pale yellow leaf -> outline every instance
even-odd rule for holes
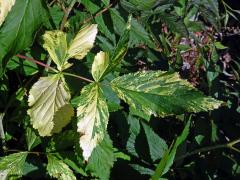
[[[68,54],[67,59],[71,58],[75,58],[80,60],[84,58],[92,47],[93,47],[97,33],[97,25],[95,24],[91,24],[93,25],[88,25],[81,29],[71,43],[68,50]]]
[[[60,132],[62,128],[66,126],[69,122],[74,113],[73,108],[69,105],[70,95],[69,91],[64,80],[62,76],[58,74],[47,77],[43,77],[37,82],[33,86],[29,93],[29,98],[28,100],[30,108],[28,112],[31,118],[31,122],[34,128],[38,130],[38,131],[41,136],[49,136],[53,133]]]
[[[94,61],[92,67],[92,75],[95,81],[99,81],[103,75],[107,68],[109,64],[109,55],[106,53],[101,51],[95,56]]]

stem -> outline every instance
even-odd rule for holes
[[[200,153],[214,150],[218,149],[227,148],[231,149],[239,153],[240,153],[240,150],[234,147],[234,145],[238,144],[239,142],[240,144],[240,138],[238,139],[233,141],[225,144],[215,145],[201,148],[193,151],[189,153],[188,152],[185,154],[175,159],[175,161],[178,161],[190,156]]]
[[[71,4],[70,5],[65,12],[64,16],[61,23],[60,30],[63,31],[64,29],[64,27],[67,21],[69,15],[71,11],[74,6],[74,5],[76,2],[76,0],[72,0]]]
[[[39,61],[29,57],[18,54],[16,56],[22,59],[23,59],[33,62],[42,66],[46,68],[50,69],[55,72],[59,72],[57,70],[51,67],[50,66],[43,63]]]
[[[5,143],[5,135],[3,125],[3,120],[5,113],[1,113],[0,116],[0,136],[2,141],[3,147]]]
[[[65,75],[75,77],[77,78],[91,83],[95,81],[93,81],[87,78],[77,75],[65,72],[61,72]]]
[[[187,153],[175,159],[175,161],[178,161],[186,158],[187,157],[200,153],[214,150],[224,148],[228,148],[228,144],[219,144],[221,145],[217,145],[205,147],[195,150],[191,152],[187,152]]]

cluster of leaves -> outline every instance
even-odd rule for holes
[[[15,179],[23,177],[45,179],[51,178],[64,179],[77,179],[96,178],[105,179],[140,178],[145,179],[175,178],[203,176],[210,178],[222,176],[216,169],[208,169],[198,172],[200,164],[208,162],[204,155],[188,160],[187,157],[217,149],[224,148],[239,152],[235,146],[240,140],[229,142],[227,131],[217,124],[223,113],[234,111],[235,117],[239,117],[239,73],[240,67],[238,61],[227,58],[229,48],[223,45],[223,37],[216,38],[223,26],[227,26],[231,18],[236,22],[238,11],[233,9],[223,1],[195,0],[166,1],[162,0],[124,0],[116,1],[104,0],[100,1],[94,0],[0,0],[0,109],[0,129],[2,144],[2,150],[0,160],[0,179]],[[240,171],[236,155],[228,151],[221,151],[220,156],[228,160],[232,165],[226,176],[237,176]],[[198,151],[188,152],[199,147],[217,142],[224,144],[202,148]],[[239,128],[239,123],[235,118],[230,127]],[[183,167],[183,171],[172,169],[173,165]],[[233,133],[230,139],[239,138],[239,133]],[[220,107],[220,111],[209,112]],[[222,90],[217,88],[223,83]],[[221,14],[221,6],[225,11]],[[192,173],[186,173],[195,169]]]

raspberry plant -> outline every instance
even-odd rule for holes
[[[173,6],[180,18],[184,10],[174,2],[144,1],[131,1],[111,2],[106,0],[99,2],[85,0],[81,1],[74,0],[70,1],[16,0],[0,0],[0,50],[1,76],[2,80],[6,79],[8,71],[17,71],[21,69],[21,78],[26,78],[26,84],[21,86],[14,95],[1,115],[1,125],[3,120],[7,124],[20,128],[24,131],[21,141],[21,146],[12,150],[11,145],[12,137],[4,132],[5,128],[1,127],[1,135],[4,152],[0,162],[0,177],[4,179],[26,177],[29,171],[34,173],[33,162],[40,157],[45,159],[40,161],[36,167],[43,166],[45,170],[40,177],[63,179],[93,178],[108,179],[115,162],[119,159],[130,161],[131,157],[139,157],[134,144],[141,128],[143,128],[149,145],[151,159],[156,170],[148,170],[152,179],[158,179],[168,172],[173,163],[178,148],[186,139],[190,130],[192,115],[217,109],[225,103],[220,100],[206,95],[172,69],[168,71],[157,69],[140,69],[133,71],[127,68],[129,62],[127,62],[134,48],[149,48],[161,53],[154,33],[136,19],[140,17],[146,20],[150,18],[156,19],[159,14],[162,23],[177,34],[176,39],[183,36],[188,36],[200,22],[190,22],[187,15],[181,22],[173,12],[166,14]],[[154,118],[179,117],[184,114],[186,123],[182,133],[172,145],[157,135],[150,126],[150,121]],[[128,155],[119,149],[116,138],[112,141],[111,136],[117,137],[117,132],[111,132],[109,125],[109,120],[115,112],[120,112],[127,120],[129,124],[130,139],[127,143],[127,148],[131,155]],[[21,102],[16,109],[16,123],[10,122],[6,119],[9,109],[15,101]],[[163,43],[164,51],[169,51],[169,42],[159,35]],[[109,11],[112,21],[110,26],[103,15],[105,11]],[[128,14],[127,21],[119,15],[124,8]],[[232,148],[239,141],[235,141],[224,146]],[[217,30],[219,16],[216,16],[214,24]],[[181,1],[183,7],[185,1]],[[153,54],[148,56],[155,58]],[[112,33],[113,29],[117,34]]]

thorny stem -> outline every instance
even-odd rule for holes
[[[215,145],[201,148],[185,154],[175,159],[174,161],[178,161],[186,158],[187,157],[197,154],[210,151],[218,149],[227,148],[231,149],[239,153],[240,153],[240,150],[234,147],[234,145],[238,144],[239,142],[240,144],[240,138],[238,139],[228,143],[224,144]]]

